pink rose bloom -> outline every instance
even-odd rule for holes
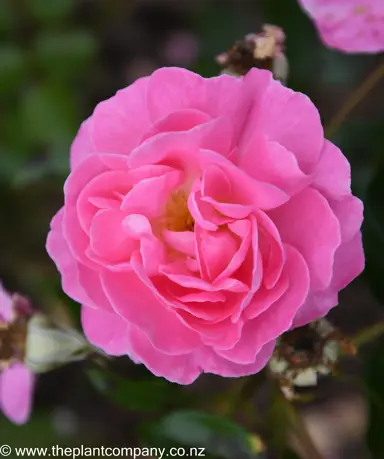
[[[16,294],[11,297],[5,292],[0,283],[0,410],[13,422],[17,424],[22,424],[26,422],[30,415],[35,378],[31,371],[22,363],[23,358],[22,351],[17,344],[25,344],[19,341],[20,334],[23,342],[23,333],[26,329],[26,325],[22,323],[23,319],[31,312],[28,301]]]
[[[380,0],[299,0],[302,7],[315,22],[320,35],[323,41],[330,47],[349,53],[377,53],[384,50],[384,1]]]
[[[253,69],[243,79],[226,75],[205,79],[184,69],[164,68],[120,91],[113,97],[99,104],[90,118],[83,123],[71,149],[71,173],[65,184],[65,205],[53,219],[46,248],[60,270],[64,292],[82,304],[82,323],[89,341],[111,355],[127,355],[137,363],[143,363],[155,374],[182,384],[192,383],[203,371],[233,377],[255,373],[265,366],[273,351],[276,338],[291,327],[304,324],[326,314],[338,301],[338,292],[362,271],[364,262],[361,240],[362,203],[350,193],[350,165],[338,148],[325,139],[317,109],[305,95],[294,92],[273,79],[269,71]]]

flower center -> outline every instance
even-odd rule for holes
[[[24,359],[26,338],[27,334],[27,321],[25,317],[20,317],[10,324],[6,323],[0,323],[0,371],[6,368],[15,361],[21,361]]]
[[[166,205],[165,212],[165,227],[169,230],[177,232],[188,231],[193,231],[194,227],[194,220],[188,208],[188,196],[185,190],[179,189],[172,192],[170,196]]]

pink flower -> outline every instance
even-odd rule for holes
[[[384,50],[384,2],[381,0],[299,0],[302,7],[315,22],[322,40],[330,47],[349,53],[377,53]]]
[[[307,97],[282,86],[268,71],[253,69],[243,79],[224,75],[208,80],[183,69],[164,68],[120,91],[112,98],[99,104],[90,118],[84,122],[72,146],[70,175],[65,184],[65,205],[53,219],[46,247],[61,273],[63,290],[82,305],[82,323],[89,341],[111,355],[129,355],[136,363],[143,363],[155,374],[183,384],[192,383],[203,371],[224,376],[241,376],[257,372],[266,364],[274,348],[276,338],[291,327],[304,324],[324,315],[337,304],[339,291],[362,271],[364,262],[361,240],[362,203],[350,193],[350,166],[338,148],[325,139],[318,112]]]
[[[26,333],[26,323],[25,318],[31,312],[28,301],[24,298],[16,294],[11,297],[4,290],[0,283],[0,410],[13,422],[17,424],[22,424],[26,422],[30,415],[35,378],[31,371],[23,364],[23,355]]]

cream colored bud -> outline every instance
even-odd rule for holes
[[[59,328],[54,326],[44,314],[35,314],[30,319],[28,323],[25,356],[24,362],[34,373],[43,373],[68,363],[84,359],[89,353],[91,349],[82,334],[73,329],[67,328]]]

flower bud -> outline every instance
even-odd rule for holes
[[[285,35],[282,29],[276,26],[270,25],[264,25],[261,33],[256,34],[252,33],[247,35],[241,40],[237,41],[229,51],[221,54],[216,57],[216,61],[223,69],[222,73],[226,73],[239,76],[244,75],[253,67],[255,67],[269,70],[273,73],[274,77],[284,83],[286,82],[288,75],[288,62],[284,52]]]
[[[341,354],[345,353],[345,346],[346,338],[325,319],[321,319],[308,325],[286,333],[280,338],[272,358],[269,363],[269,369],[279,380],[284,394],[289,398],[295,398],[294,388],[311,387],[316,386],[320,375],[326,375],[331,374]]]
[[[87,342],[81,334],[74,329],[57,327],[51,323],[47,317],[39,313],[32,316],[28,322],[27,331],[24,364],[28,367],[35,373],[40,373],[48,371],[65,364],[83,359],[91,352]]]

